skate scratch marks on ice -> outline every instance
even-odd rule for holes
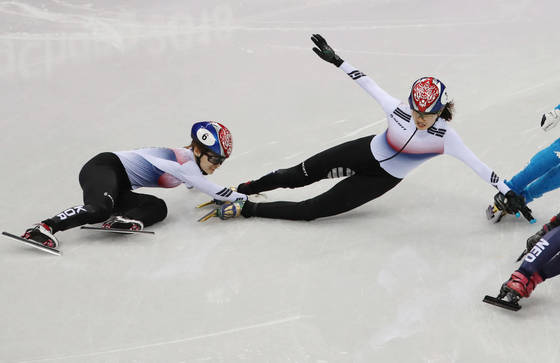
[[[290,323],[305,319],[314,318],[310,315],[299,315],[295,316],[279,319],[257,324],[234,328],[212,333],[205,334],[197,336],[149,344],[125,348],[120,348],[96,352],[88,353],[37,359],[33,360],[19,361],[23,363],[44,362],[58,360],[75,360],[78,358],[86,358],[109,354],[128,352],[138,350],[161,347],[175,344],[199,340],[237,333],[254,329],[258,329]]]

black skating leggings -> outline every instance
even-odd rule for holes
[[[107,152],[95,156],[84,165],[79,175],[79,181],[82,188],[84,205],[69,208],[43,222],[50,226],[54,232],[60,231],[86,224],[91,224],[103,222],[113,215],[118,215],[142,221],[146,227],[164,219],[167,215],[167,208],[164,201],[154,196],[132,192],[131,185],[123,165],[117,155]]]
[[[329,190],[313,198],[299,202],[288,202],[254,203],[247,201],[244,206],[241,213],[246,217],[255,216],[269,218],[295,220],[308,220],[335,215],[351,210],[368,202],[382,195],[397,185],[402,179],[394,177],[382,169],[378,161],[374,159],[369,146],[374,135],[344,143],[326,150],[306,160],[302,163],[287,169],[281,169],[266,175],[259,179],[239,186],[239,192],[253,194],[278,188],[295,188],[305,186],[325,178],[346,177]]]

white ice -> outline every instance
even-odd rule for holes
[[[190,125],[197,120],[222,120],[234,134],[234,154],[211,179],[224,185],[235,185],[278,168],[291,166],[328,147],[384,130],[383,111],[350,78],[312,53],[311,33],[320,33],[349,61],[398,98],[406,99],[411,82],[423,75],[436,75],[446,83],[458,110],[452,124],[476,154],[503,177],[511,177],[539,150],[558,138],[559,128],[546,133],[539,128],[540,116],[560,102],[560,1],[488,0],[455,1],[353,0],[203,1],[15,0],[0,2],[0,143],[1,147],[0,228],[15,233],[82,201],[77,176],[83,163],[99,152],[154,146],[182,146],[188,144]],[[169,218],[151,228],[157,236],[118,236],[75,230],[60,233],[62,258],[30,250],[3,237],[0,241],[0,362],[330,362],[462,362],[559,362],[560,285],[553,279],[540,285],[517,313],[505,311],[480,302],[485,294],[494,294],[517,266],[514,260],[538,227],[512,217],[496,225],[489,224],[482,213],[496,191],[458,160],[445,156],[429,160],[386,196],[343,215],[306,223],[260,219],[195,221],[204,212],[194,208],[208,197],[181,187],[171,190],[143,189],[168,201]],[[300,200],[320,193],[334,183],[322,182],[302,189],[269,191],[268,200]],[[530,204],[540,224],[558,211],[558,192],[553,192]]]

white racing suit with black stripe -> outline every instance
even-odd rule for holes
[[[414,122],[409,105],[393,97],[383,90],[370,78],[345,61],[340,68],[355,81],[380,104],[387,117],[387,129],[381,133],[347,142],[324,151],[291,168],[277,170],[258,179],[239,186],[239,192],[251,194],[282,187],[293,188],[300,187],[330,177],[346,177],[328,191],[313,198],[300,202],[246,203],[241,213],[247,217],[256,216],[260,217],[299,220],[307,220],[339,214],[355,208],[382,195],[395,186],[410,172],[424,162],[438,155],[447,154],[459,159],[471,168],[486,182],[495,187],[504,194],[509,191],[509,187],[465,145],[457,133],[446,120],[439,118],[428,130],[418,130]]]
[[[152,195],[139,193],[133,190],[142,187],[158,187],[171,188],[184,184],[189,188],[196,188],[217,200],[228,201],[246,200],[247,196],[211,182],[202,173],[191,150],[186,148],[144,148],[130,151],[105,152],[95,156],[85,164],[80,172],[79,179],[83,192],[83,205],[68,208],[56,215],[43,221],[53,233],[86,224],[100,223],[115,215],[143,222],[143,226],[149,226],[164,219],[167,215],[167,206],[163,200]]]

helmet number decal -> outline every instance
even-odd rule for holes
[[[197,139],[203,144],[207,146],[213,146],[216,142],[216,140],[214,136],[207,130],[203,128],[202,128],[197,131]]]

